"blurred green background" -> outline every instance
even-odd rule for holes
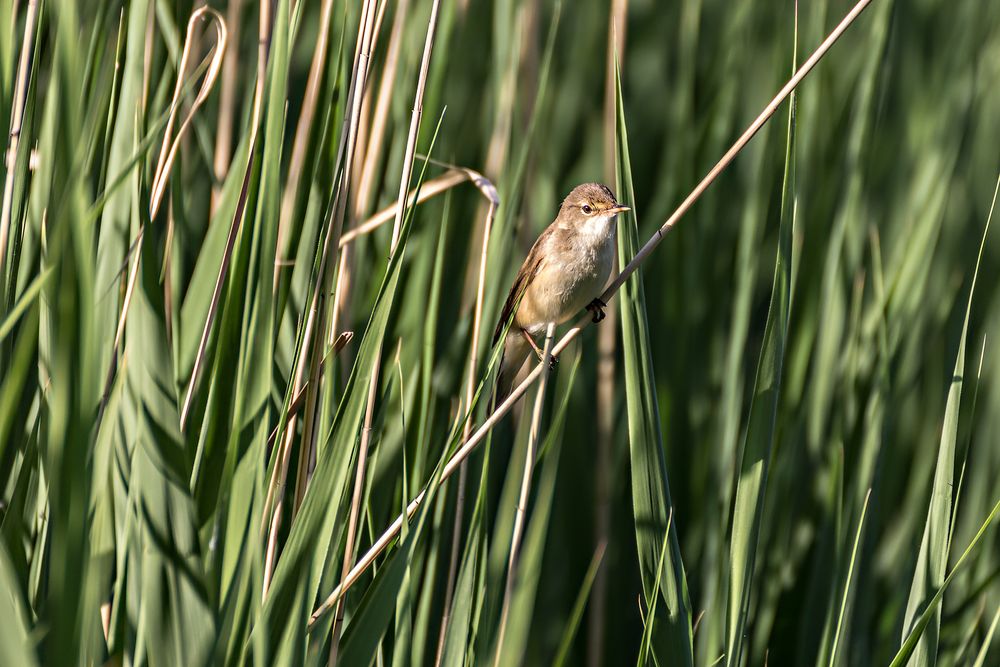
[[[990,333],[998,324],[1000,241],[985,232],[1000,165],[1000,3],[874,0],[797,90],[793,124],[787,101],[641,266],[601,325],[584,329],[548,380],[524,535],[510,591],[505,585],[535,389],[470,457],[461,499],[456,476],[439,485],[440,465],[489,414],[492,328],[518,266],[569,190],[584,181],[606,181],[635,212],[618,223],[623,259],[651,236],[853,5],[843,0],[761,1],[297,0],[214,2],[187,27],[200,2],[156,0],[0,0],[0,124],[7,139],[0,243],[0,656],[2,664],[626,664],[995,664],[1000,654],[1000,539],[990,526],[1000,495],[1000,360]],[[345,596],[342,609],[308,621],[346,571],[422,488],[428,498],[394,544]],[[340,236],[396,202],[402,184],[428,193],[444,174],[454,186],[420,204],[338,249]],[[482,173],[500,196],[493,218],[482,189],[422,155]],[[407,138],[424,54],[429,58],[411,174]],[[492,220],[479,321],[475,316],[486,220]],[[482,390],[465,427],[469,378]]]

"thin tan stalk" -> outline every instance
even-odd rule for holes
[[[222,184],[227,175],[232,154],[232,140],[236,101],[237,81],[239,66],[239,50],[237,47],[224,62],[220,90],[220,97],[213,167],[215,182],[213,186],[210,207],[210,217],[214,215],[221,192]],[[240,41],[243,0],[230,0],[227,11],[226,21],[231,33],[232,42],[238,45]]]
[[[304,403],[308,382],[293,398],[289,406],[286,421],[286,429],[289,420],[300,411]],[[353,338],[353,332],[348,331],[342,333],[335,342],[330,352],[335,355],[341,351]],[[267,445],[268,449],[273,446],[279,431],[279,426],[275,426],[268,438]],[[321,363],[326,363],[325,357]]]
[[[301,446],[311,460],[315,449],[314,427],[320,379],[321,351],[313,349],[322,343],[322,332],[316,329],[315,323],[325,321],[326,301],[323,297],[329,290],[330,273],[328,267],[333,245],[332,236],[338,239],[343,227],[343,221],[350,184],[354,150],[357,142],[357,135],[373,40],[373,0],[368,0],[362,8],[352,72],[352,83],[347,102],[350,113],[345,117],[338,149],[338,161],[343,167],[336,186],[334,214],[329,221],[321,257],[320,278],[313,289],[306,324],[303,349],[299,356],[293,383],[293,392],[305,391],[305,411]],[[278,479],[283,490],[295,431],[295,416],[289,422],[280,454],[281,459],[268,490],[265,507],[270,508]],[[305,486],[297,479],[293,510],[294,514],[305,492]],[[276,511],[279,515],[275,527],[281,524],[279,510],[283,505],[283,492],[278,497]],[[277,531],[273,529],[269,542],[276,541]]]
[[[289,252],[287,237],[293,214],[310,134],[315,113],[320,84],[325,69],[327,45],[329,40],[331,10],[333,6],[332,0],[323,0],[320,19],[320,34],[317,38],[301,113],[296,131],[287,183],[281,205],[281,216],[278,226],[278,243],[274,258],[274,291],[277,292],[282,267],[293,264],[282,257]],[[307,452],[299,456],[299,465],[295,477],[295,493],[292,506],[292,516],[297,513],[305,495],[311,469],[316,453],[316,439],[309,439]],[[288,440],[286,447],[290,448],[294,431],[290,430],[285,436]],[[328,342],[331,347],[334,343],[332,336]],[[363,123],[365,113],[362,109],[361,118]],[[378,34],[378,20],[374,31]]]
[[[596,393],[596,454],[594,467],[595,483],[595,506],[594,541],[597,546],[610,542],[611,514],[611,495],[612,445],[614,436],[615,376],[615,365],[617,341],[617,327],[599,327]],[[628,0],[613,0],[608,28],[604,110],[604,177],[606,183],[614,183],[616,176],[615,166],[617,125],[615,81],[616,62],[622,62],[625,48],[625,33]],[[598,667],[603,663],[607,576],[607,571],[602,561],[595,576],[588,610],[587,659],[589,667]],[[607,314],[611,321],[616,321],[617,302],[608,303]],[[618,271],[618,258],[615,252],[612,274]]]
[[[347,311],[347,301],[350,291],[352,273],[351,269],[352,263],[352,246],[341,243],[341,253],[336,276],[336,285],[331,313],[331,325],[327,336],[333,336],[341,327],[341,318]],[[344,368],[345,374],[348,369]]]
[[[298,409],[294,413],[290,412],[283,436],[281,448],[277,454],[280,464],[274,467],[268,486],[262,517],[262,533],[270,523],[272,529],[271,534],[276,538],[276,531],[274,531],[274,517],[270,513],[276,495],[281,489],[275,509],[275,515],[282,504],[282,500],[287,463],[294,438]],[[305,364],[314,358],[303,351],[298,360],[293,388],[293,404],[301,395],[303,403],[307,401],[314,387],[311,378],[303,381]],[[315,318],[307,318],[303,338],[304,342],[312,340]],[[273,540],[269,536],[268,549],[274,556],[274,549],[271,545]],[[270,580],[269,576],[265,576],[265,594]],[[268,440],[274,440],[277,436],[276,431]],[[273,565],[273,560],[268,559],[265,563]]]
[[[513,595],[514,581],[516,576],[528,500],[530,494],[532,474],[534,467],[539,436],[541,419],[549,373],[543,373],[541,379],[535,400],[530,428],[520,493],[515,516],[502,611],[500,621],[494,667],[499,666],[507,622]],[[550,363],[555,324],[551,322],[547,328],[542,358],[543,363]]]
[[[372,99],[374,92],[373,86],[367,86],[362,102],[357,138],[357,144],[366,148],[371,138],[370,132]],[[351,199],[354,203],[354,209],[349,211],[351,215],[350,221],[354,224],[359,216],[357,212],[358,200],[359,179],[354,178],[351,182]],[[361,174],[365,163],[369,160],[367,149],[356,153],[352,169],[352,174]],[[374,30],[375,35],[380,34],[387,6],[387,0],[381,0],[375,17]]]
[[[319,369],[323,336],[317,323],[325,321],[326,301],[322,295],[329,293],[329,284],[332,273],[328,269],[332,248],[336,248],[342,230],[357,134],[373,39],[374,0],[366,0],[360,16],[352,76],[352,83],[347,102],[349,114],[345,115],[337,157],[342,168],[336,187],[334,211],[329,220],[321,256],[319,278],[314,286],[305,327],[303,348],[300,353],[293,383],[293,396],[302,389],[306,389],[302,447],[307,452],[314,437],[315,414],[320,380]],[[268,590],[276,559],[278,530],[281,524],[284,505],[284,492],[295,428],[294,417],[289,423],[279,456],[279,461],[268,487],[264,515],[265,522],[273,503],[265,559],[264,596]],[[308,366],[309,379],[304,378]]]
[[[416,150],[416,144],[422,113],[423,100],[436,31],[440,0],[434,0],[431,9],[416,89],[408,136],[401,173],[397,207],[393,227],[390,250],[390,255],[395,253],[406,208],[407,193]],[[347,573],[353,561],[355,536],[360,515],[361,497],[366,477],[367,452],[371,436],[375,401],[380,372],[381,344],[379,344],[371,374],[367,403],[357,459],[357,467],[350,511],[343,563],[343,576]],[[339,605],[333,630],[330,664],[335,664],[343,618],[343,605]]]
[[[184,47],[178,69],[178,73],[160,154],[152,181],[150,199],[150,220],[155,218],[162,200],[174,160],[181,145],[181,141],[193,119],[194,115],[204,102],[213,88],[219,73],[225,52],[228,38],[225,21],[217,11],[206,6],[202,6],[191,15],[188,24]],[[197,22],[207,14],[216,30],[216,41],[212,50],[212,57],[202,85],[179,129],[176,138],[171,139],[173,127],[181,104],[181,95],[184,83],[184,74],[191,56],[192,47],[197,42],[195,30]]]
[[[151,221],[156,218],[172,171],[173,163],[195,114],[208,97],[217,79],[226,50],[228,35],[226,25],[220,14],[207,6],[202,6],[192,14],[188,22],[185,40],[171,104],[160,153],[154,173],[151,187],[149,217]],[[176,137],[172,137],[174,124],[180,107],[185,76],[196,39],[195,32],[198,22],[207,16],[216,30],[216,40],[211,52],[211,58],[200,88],[187,114],[178,129]],[[100,404],[98,423],[101,419],[115,374],[118,350],[123,336],[141,259],[145,231],[141,227],[138,232],[133,253],[135,258],[129,276],[112,348],[112,358]],[[172,235],[168,235],[168,252]]]
[[[34,48],[35,32],[39,8],[37,0],[30,0],[27,7],[22,45],[18,66],[10,128],[5,156],[6,163],[5,168],[6,172],[2,205],[0,212],[0,287],[5,283],[5,265],[9,232],[12,215],[14,178],[16,160],[19,148],[31,66],[31,54]],[[16,11],[11,15],[16,17]]]
[[[375,47],[380,23],[376,14],[374,2],[365,2],[359,24],[359,34],[355,56],[353,85],[347,102],[351,112],[341,133],[340,160],[343,168],[337,190],[335,212],[328,229],[321,261],[321,278],[317,285],[322,285],[322,290],[314,291],[310,317],[317,316],[321,322],[325,322],[328,309],[326,299],[321,297],[330,292],[330,282],[333,274],[329,269],[329,261],[336,256],[336,250],[346,217],[353,178],[354,157],[359,140],[360,128],[363,122],[365,93],[367,86],[371,54]],[[306,384],[312,386],[307,393],[301,445],[307,465],[315,458],[316,445],[315,436],[315,422],[320,383],[320,347],[324,338],[323,330],[317,329],[306,341],[315,340],[316,351],[309,357],[308,375],[310,379]],[[308,471],[304,476],[300,465],[300,477],[296,483],[295,504],[292,511],[297,511],[308,484]],[[333,327],[327,326],[331,333],[329,344],[333,344]],[[303,377],[299,371],[295,383],[300,383]],[[385,1],[383,0],[379,13],[384,9]],[[288,448],[292,445],[289,439]]]
[[[422,116],[423,99],[436,30],[437,19],[441,0],[434,0],[425,39],[424,49],[421,64],[405,152],[398,196],[398,202],[393,229],[393,249],[398,238],[406,209],[405,202],[410,180],[410,174],[415,157],[417,137]]]
[[[398,0],[381,80],[374,112],[363,166],[357,191],[358,195],[355,204],[355,218],[359,219],[370,206],[374,187],[376,170],[381,155],[396,77],[398,71],[399,57],[403,39],[403,31],[409,8],[409,0]]]
[[[485,287],[488,250],[495,213],[500,202],[498,192],[490,183],[489,188],[480,185],[480,189],[489,200],[489,205],[484,229],[479,268],[479,275],[474,313],[470,353],[467,370],[465,402],[466,411],[471,410],[475,391],[479,350],[479,343]],[[460,469],[450,555],[441,625],[435,664],[440,665],[443,654],[444,641],[451,614],[453,593],[461,542],[461,529],[464,519],[464,509],[467,480],[467,467],[464,462]],[[464,423],[463,440],[467,440],[471,434],[472,422],[470,418]]]
[[[463,182],[474,180],[474,176],[469,175],[477,172],[467,171],[450,171],[421,185],[418,197],[416,189],[412,190],[407,197],[407,207],[418,205]],[[399,201],[395,201],[356,227],[344,233],[340,239],[340,246],[343,248],[355,240],[360,236],[368,234],[387,222],[394,219],[399,206]]]
[[[268,2],[261,2],[260,9],[257,80],[250,126],[251,130],[247,160],[241,192],[229,231],[226,248],[215,284],[207,318],[203,328],[191,375],[186,388],[180,416],[180,430],[184,432],[207,348],[208,340],[217,311],[238,231],[241,225],[246,206],[254,153],[258,135],[258,129],[270,42],[270,19]],[[218,20],[223,21],[218,13],[213,11]]]
[[[274,278],[274,286],[277,290],[279,274],[284,262],[289,227],[310,137],[318,99],[319,90],[325,71],[333,0],[323,0],[321,6],[319,32],[314,50],[306,87],[297,125],[281,207],[277,237],[277,251],[275,255]]]
[[[394,88],[404,30],[410,0],[400,0],[396,10],[385,63],[370,131],[355,202],[353,220],[358,220],[370,207],[374,189],[375,175],[381,156],[392,95]],[[332,339],[340,329],[341,318],[348,312],[353,263],[353,250],[347,246],[342,236],[340,245],[342,252],[337,274],[331,325],[329,335]],[[346,234],[353,238],[359,234],[356,222]],[[392,212],[393,207],[388,207],[386,211]]]
[[[676,224],[768,120],[774,115],[780,105],[811,71],[872,0],[860,0],[795,73],[731,147],[638,252],[624,269],[606,289],[600,298],[607,303],[617,292],[621,286],[652,252],[662,239]],[[547,364],[540,362],[495,410],[451,458],[445,466],[440,479],[444,481],[455,471],[485,436],[506,414],[542,373]],[[310,627],[332,607],[398,534],[405,516],[399,515],[318,608],[314,612],[310,621]],[[570,344],[591,321],[589,312],[575,323],[553,348],[552,354],[556,356]],[[410,502],[404,513],[407,519],[415,513],[426,494],[425,488]]]
[[[514,113],[518,83],[519,57],[522,52],[520,46],[526,26],[528,9],[522,4],[517,10],[513,42],[508,45],[509,55],[500,79],[498,97],[495,103],[495,111],[492,131],[489,140],[483,172],[493,178],[499,178],[507,159]],[[473,279],[473,269],[470,265],[466,272],[463,294],[463,305],[467,303]],[[475,235],[471,240],[471,247],[478,245],[478,230],[474,230]],[[477,212],[477,216],[483,215],[482,206]],[[465,14],[464,9],[459,12]]]
[[[342,293],[340,279],[347,258],[341,257],[336,274],[329,267],[329,263],[340,249],[339,240],[342,234],[351,196],[356,147],[363,142],[360,138],[365,108],[366,90],[371,56],[376,44],[386,3],[382,0],[376,16],[373,2],[368,2],[364,5],[357,49],[355,56],[353,85],[348,98],[348,107],[352,110],[349,119],[345,118],[345,124],[338,153],[338,163],[342,166],[335,201],[335,211],[328,228],[321,261],[321,280],[316,284],[323,289],[314,291],[314,298],[310,316],[318,315],[321,322],[327,322],[328,305],[325,296],[330,292],[332,280],[335,274],[338,281],[335,296],[335,304]],[[304,436],[302,445],[307,452],[310,460],[314,459],[316,446],[314,428],[318,390],[318,383],[313,383],[316,389],[307,395],[307,404],[303,431]],[[325,328],[331,345],[337,330],[337,310],[335,305],[332,319]],[[315,360],[309,366],[310,378],[316,378],[320,372]],[[322,330],[315,333],[316,346],[320,345],[324,337]]]

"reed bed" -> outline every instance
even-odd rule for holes
[[[1000,659],[1000,446],[1000,360],[990,333],[1000,322],[1000,253],[990,226],[1000,184],[1000,5],[967,1],[830,0],[733,3],[722,0],[569,2],[554,0],[266,0],[0,0],[0,129],[5,140],[0,224],[0,664],[329,664],[990,665]],[[543,354],[504,401],[491,400],[500,351],[489,337],[518,265],[572,186],[602,179],[632,210],[618,219],[618,273],[603,295],[610,317],[597,326],[587,316],[546,333]]]

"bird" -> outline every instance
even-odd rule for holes
[[[496,387],[496,399],[498,403],[508,395],[515,376],[532,350],[540,361],[544,355],[533,337],[545,331],[550,322],[556,325],[564,323],[584,308],[593,313],[592,322],[604,320],[606,305],[599,297],[610,276],[614,263],[617,215],[631,209],[618,203],[611,189],[601,183],[584,183],[574,188],[563,201],[555,219],[538,237],[516,275],[513,284],[501,311],[493,336],[493,346],[497,344],[507,330]],[[553,357],[550,361],[551,366],[557,360]]]

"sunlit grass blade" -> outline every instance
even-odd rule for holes
[[[854,578],[854,572],[859,546],[862,540],[863,533],[870,495],[870,490],[866,497],[859,520],[845,580],[843,593],[838,615],[829,662],[830,667],[834,667],[837,663],[837,654],[845,619],[847,606],[851,596],[851,589]]]
[[[1000,511],[1000,501],[998,501],[984,521],[968,546],[939,586],[928,600],[919,616],[915,618],[911,629],[904,638],[901,647],[891,662],[889,667],[901,667],[911,661],[926,628],[935,618],[939,618],[940,610],[939,604],[946,590],[955,576],[962,568],[969,556],[976,548],[984,535]],[[934,659],[937,655],[931,653],[930,660]]]
[[[974,293],[988,233],[1000,186],[999,176],[989,215],[984,228],[967,301],[947,398],[929,506],[903,625],[903,640],[907,641],[915,630],[918,621],[925,624],[912,658],[913,664],[931,666],[936,663],[941,616],[940,608],[932,606],[929,599],[943,589],[951,545],[953,506],[953,486],[956,474],[955,463],[965,365],[966,343]],[[925,621],[923,612],[933,610],[930,618]]]
[[[561,667],[566,664],[589,597],[595,579],[604,559],[606,548],[602,545],[595,553],[587,570],[573,606],[570,617],[562,636],[557,653],[552,663],[553,667]]]
[[[653,654],[659,664],[693,665],[693,654],[690,605],[686,580],[677,538],[676,525],[671,531],[673,510],[668,483],[644,291],[641,274],[636,271],[621,288],[622,345],[624,364],[635,530],[645,602],[652,616],[648,621]],[[624,267],[638,250],[638,230],[620,73],[616,71],[616,113],[617,119],[616,166],[618,198],[634,208],[618,217],[618,244],[620,265]]]
[[[475,614],[485,594],[484,578],[486,567],[484,529],[488,484],[488,466],[483,465],[481,470],[474,508],[471,517],[454,589],[454,599],[443,635],[438,658],[440,664],[448,666],[464,664],[465,656],[472,655],[475,638]],[[488,444],[485,450],[487,458],[490,451]]]
[[[0,544],[0,614],[5,620],[0,626],[0,660],[5,664],[31,666],[37,664],[29,632],[27,609],[24,607],[22,591],[18,590],[16,576],[5,547]]]
[[[426,526],[433,502],[424,502],[397,549],[389,557],[386,563],[378,572],[371,587],[366,593],[345,632],[339,658],[345,665],[369,664],[374,660],[376,650],[395,607],[396,598],[403,583],[409,562]],[[427,488],[427,500],[432,500],[439,483],[440,468]]]
[[[770,303],[751,401],[747,429],[740,453],[730,541],[730,575],[728,608],[726,665],[739,666],[742,659],[751,599],[751,591],[764,507],[769,461],[776,431],[776,416],[780,392],[790,312],[792,241],[796,218],[796,93],[792,92],[789,101],[785,163],[778,234],[779,238]]]
[[[649,657],[650,653],[653,629],[655,624],[656,612],[656,608],[659,602],[660,596],[655,596],[652,599],[646,613],[637,661],[637,667],[643,667],[649,663]],[[657,579],[655,583],[655,589],[659,590],[661,582],[660,578],[663,572],[664,559],[668,551],[669,540],[663,540],[663,546],[657,566]],[[667,528],[668,534],[671,524],[672,518],[672,514],[668,517]]]
[[[17,302],[0,324],[0,341],[1,343],[12,330],[19,319],[34,302],[45,286],[46,281],[51,274],[51,269],[37,275],[24,290]]]
[[[984,667],[986,659],[990,649],[993,637],[997,627],[1000,622],[1000,607],[998,607],[984,638],[980,649],[973,664],[973,667]]]

